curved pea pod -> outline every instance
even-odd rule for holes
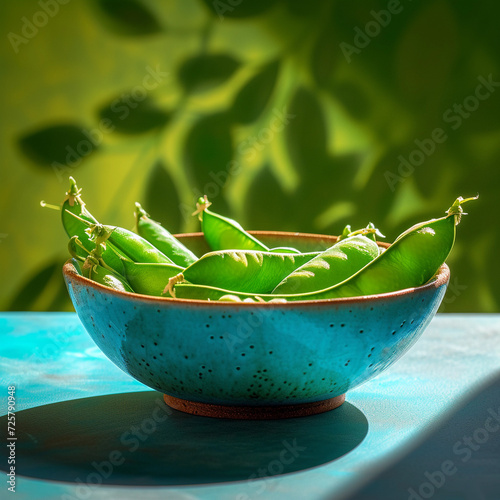
[[[462,203],[477,199],[477,197],[464,199],[460,196],[448,210],[446,216],[416,224],[405,231],[376,259],[349,279],[340,284],[337,288],[328,289],[317,293],[323,298],[346,297],[386,293],[398,290],[420,286],[428,282],[436,273],[441,265],[445,262],[453,247],[456,235],[456,227],[459,223],[463,214]]]
[[[363,296],[390,292],[420,286],[428,282],[436,273],[451,251],[456,237],[456,228],[463,214],[461,205],[478,197],[464,199],[460,196],[448,211],[445,217],[434,219],[414,225],[399,236],[389,248],[351,277],[334,286],[318,291],[296,294],[259,294],[260,298],[266,301],[276,298],[283,298],[288,301],[329,299],[347,297]],[[230,294],[244,299],[256,295],[213,287],[179,283],[175,288],[176,297],[209,300],[218,300],[225,295]]]
[[[357,234],[341,240],[328,249],[295,270],[276,286],[272,292],[274,294],[289,294],[309,292],[336,285],[354,274],[374,259],[379,256],[379,247],[374,240],[362,234]]]
[[[161,263],[137,263],[129,261],[124,261],[124,271],[126,279],[135,292],[146,295],[161,296],[164,289],[171,277],[176,275],[183,269],[175,264]]]
[[[293,270],[315,257],[319,253],[315,252],[298,254],[284,253],[261,252],[250,250],[223,250],[225,251],[209,252],[203,256],[176,276],[170,280],[168,289],[171,290],[176,283],[184,281],[251,293],[268,293],[286,276],[290,274]]]
[[[102,266],[94,260],[87,258],[81,267],[82,275],[98,283],[118,291],[125,292],[134,292],[134,291],[123,277],[116,273]]]
[[[143,238],[132,231],[119,227],[115,227],[97,223],[93,224],[89,224],[88,232],[91,240],[96,244],[104,242],[109,242],[123,255],[129,260],[134,262],[151,263],[166,263],[173,264],[172,260],[164,254],[153,245]]]
[[[84,258],[97,246],[90,239],[87,231],[88,225],[98,223],[94,216],[87,210],[86,206],[81,197],[81,190],[77,186],[74,178],[70,177],[70,186],[62,205],[61,218],[64,229],[69,237],[77,236],[85,250],[75,246],[76,254]],[[109,266],[117,272],[121,274],[123,273],[122,257],[125,257],[110,243],[103,252],[103,258]]]
[[[245,231],[239,223],[232,219],[224,217],[207,209],[211,205],[206,196],[200,197],[196,205],[197,209],[193,215],[198,214],[204,236],[208,244],[213,251],[222,250],[246,250],[269,251],[269,248],[252,235]]]
[[[153,221],[143,209],[139,203],[135,204],[136,229],[138,234],[171,259],[174,264],[184,267],[188,266],[197,260],[197,256],[176,238],[166,229],[157,222]]]

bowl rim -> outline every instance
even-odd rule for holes
[[[94,281],[79,274],[76,270],[71,258],[64,263],[62,271],[66,281],[71,280],[75,281],[81,285],[121,297],[159,304],[189,304],[229,308],[233,307],[266,308],[277,308],[303,306],[311,306],[339,304],[364,303],[398,297],[414,293],[424,292],[432,289],[436,289],[448,283],[450,278],[450,270],[447,264],[443,263],[435,274],[428,282],[421,286],[408,288],[386,293],[349,297],[281,302],[270,303],[266,302],[246,302],[212,301],[208,300],[153,296],[130,292],[115,290]],[[269,231],[248,231],[251,235],[269,237],[291,237],[308,239],[312,237],[335,242],[338,238],[337,236],[312,233]],[[174,234],[178,238],[202,237],[204,233],[197,232]],[[391,244],[384,242],[377,242],[381,247],[388,248]]]

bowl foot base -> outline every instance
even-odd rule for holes
[[[219,405],[190,401],[178,398],[164,394],[164,400],[167,405],[177,410],[194,415],[218,418],[258,420],[265,420],[291,418],[307,416],[326,412],[334,409],[342,405],[345,400],[345,393],[336,397],[321,401],[309,403],[292,405],[260,406],[245,406]]]

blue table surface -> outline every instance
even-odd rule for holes
[[[500,315],[438,314],[418,342],[388,370],[347,394],[347,404],[327,414],[272,422],[242,421],[232,422],[171,412],[163,418],[160,396],[127,375],[110,362],[93,343],[74,313],[0,313],[0,361],[2,426],[7,427],[7,386],[15,386],[17,449],[15,498],[32,500],[49,498],[144,499],[165,498],[169,500],[328,499],[393,499],[500,500]],[[123,436],[132,428],[128,420],[157,413],[157,425],[135,442],[129,437],[127,450]],[[94,459],[117,459],[112,473],[89,476],[89,471],[96,470]],[[5,476],[0,487],[0,498],[9,498]],[[121,437],[122,447],[117,449],[117,437]],[[143,426],[152,419],[141,418]],[[0,469],[6,471],[5,459]]]

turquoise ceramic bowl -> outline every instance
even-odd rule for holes
[[[154,297],[115,291],[80,276],[68,260],[63,270],[69,293],[79,318],[94,341],[107,357],[121,369],[147,386],[163,393],[168,404],[184,411],[205,415],[244,418],[270,418],[303,415],[325,411],[343,403],[345,393],[380,373],[401,357],[420,336],[434,316],[443,298],[449,279],[449,268],[444,264],[433,280],[421,287],[372,296],[276,304],[216,302]],[[321,250],[333,245],[335,237],[294,233],[253,232],[269,246],[293,246],[304,251]],[[178,236],[199,255],[208,250],[200,233]]]

